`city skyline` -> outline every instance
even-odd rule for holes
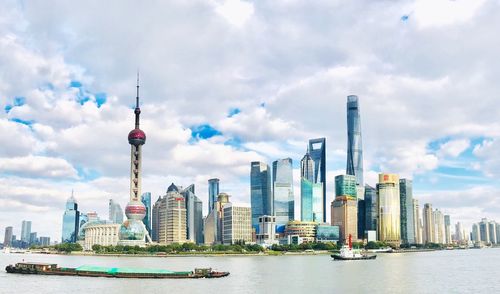
[[[336,30],[323,30],[311,19],[292,18],[289,23],[278,17],[284,11],[310,11],[308,4],[277,4],[236,1],[237,10],[244,13],[235,19],[222,3],[148,8],[126,10],[111,24],[108,17],[98,18],[94,24],[80,23],[78,15],[92,11],[87,3],[75,11],[64,5],[54,5],[54,10],[41,15],[36,3],[8,2],[0,15],[6,21],[0,32],[1,63],[11,75],[0,77],[0,130],[17,138],[7,142],[0,151],[1,196],[6,205],[0,216],[0,230],[13,225],[15,235],[20,236],[20,225],[13,221],[19,215],[36,223],[38,234],[60,241],[61,237],[52,227],[61,227],[64,204],[73,188],[81,212],[96,211],[102,216],[107,215],[107,200],[113,198],[124,208],[127,202],[129,158],[124,138],[130,125],[133,75],[139,66],[144,82],[144,100],[140,108],[149,113],[141,125],[151,139],[145,148],[143,190],[151,192],[153,202],[173,182],[183,186],[194,183],[207,213],[207,180],[220,178],[220,191],[230,194],[233,203],[250,203],[249,162],[256,161],[270,163],[281,158],[292,158],[296,220],[300,214],[300,162],[308,139],[326,137],[326,215],[329,222],[328,208],[334,196],[334,177],[345,173],[347,150],[345,100],[348,95],[358,95],[361,106],[365,184],[375,187],[378,172],[394,173],[413,181],[413,197],[419,200],[420,206],[429,203],[469,228],[478,216],[500,220],[499,182],[498,148],[500,133],[494,83],[496,58],[472,45],[466,48],[466,56],[447,45],[465,39],[459,34],[449,34],[449,30],[461,32],[474,40],[495,29],[487,21],[491,4],[467,4],[466,15],[447,8],[447,19],[435,19],[426,5],[355,3],[314,9]],[[164,40],[173,38],[172,31],[145,28],[136,18],[136,14],[149,16],[161,29],[175,23],[205,35],[208,43],[201,46],[187,37],[176,39],[180,46]],[[173,11],[182,16],[187,10],[202,16],[203,25],[177,18],[166,20],[152,11]],[[117,57],[95,43],[109,43],[124,50]],[[290,30],[279,31],[270,18],[295,32],[301,44],[289,40]],[[413,43],[412,39],[446,49],[429,51]],[[120,29],[120,22],[127,20],[140,32]],[[341,32],[354,26],[360,29],[354,36],[345,37]],[[94,25],[118,31],[114,37],[95,29]],[[495,43],[477,41],[483,48],[499,49]],[[352,17],[345,15],[364,6],[372,7]],[[351,39],[367,41],[361,46],[354,46]],[[371,26],[383,33],[371,34]],[[224,54],[204,49],[211,46]],[[381,11],[367,17],[367,11]],[[65,30],[59,28],[58,23],[66,23]],[[290,49],[282,54],[283,43]],[[304,29],[294,31],[294,23]],[[79,35],[92,37],[76,40]],[[100,63],[108,59],[107,67]]]

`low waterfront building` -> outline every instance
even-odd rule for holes
[[[83,227],[84,232],[83,249],[88,251],[92,250],[92,245],[113,246],[117,246],[119,239],[119,232],[121,224],[106,223],[96,222],[92,222],[94,223],[89,223]]]
[[[256,242],[261,245],[267,247],[271,245],[279,243],[276,237],[276,216],[268,216],[266,215],[259,217],[259,232],[256,236]]]
[[[223,234],[222,233],[223,244],[229,245],[239,243],[247,243],[252,242],[252,215],[250,207],[244,207],[236,206],[230,203],[224,205],[223,210],[222,228]]]
[[[319,224],[315,222],[293,221],[288,222],[285,230],[285,234],[288,239],[289,244],[295,244],[294,239],[298,240],[298,244],[305,243],[314,242],[316,237],[316,226]]]
[[[337,243],[340,239],[340,230],[339,226],[333,226],[325,224],[321,224],[316,227],[316,242],[332,242]]]

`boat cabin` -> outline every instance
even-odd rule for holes
[[[16,263],[16,265],[15,267],[19,269],[26,269],[42,271],[46,271],[50,269],[55,269],[57,268],[57,264],[42,263],[32,262],[24,262],[20,263]]]

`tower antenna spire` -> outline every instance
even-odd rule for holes
[[[137,71],[137,87],[136,85],[137,89],[136,102],[136,108],[139,108],[139,68]]]

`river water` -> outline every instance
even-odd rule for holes
[[[75,256],[24,254],[0,254],[0,293],[110,293],[285,293],[452,293],[500,293],[500,249],[462,250],[393,254],[379,254],[376,260],[342,262],[333,260],[327,255],[206,257],[137,257]],[[157,268],[182,271],[191,270],[197,267],[209,267],[231,273],[229,277],[220,279],[152,280],[74,277],[43,276],[8,274],[3,270],[6,265],[21,261],[31,261],[56,263],[60,266],[75,267],[83,265],[94,265],[112,267],[134,267]]]

